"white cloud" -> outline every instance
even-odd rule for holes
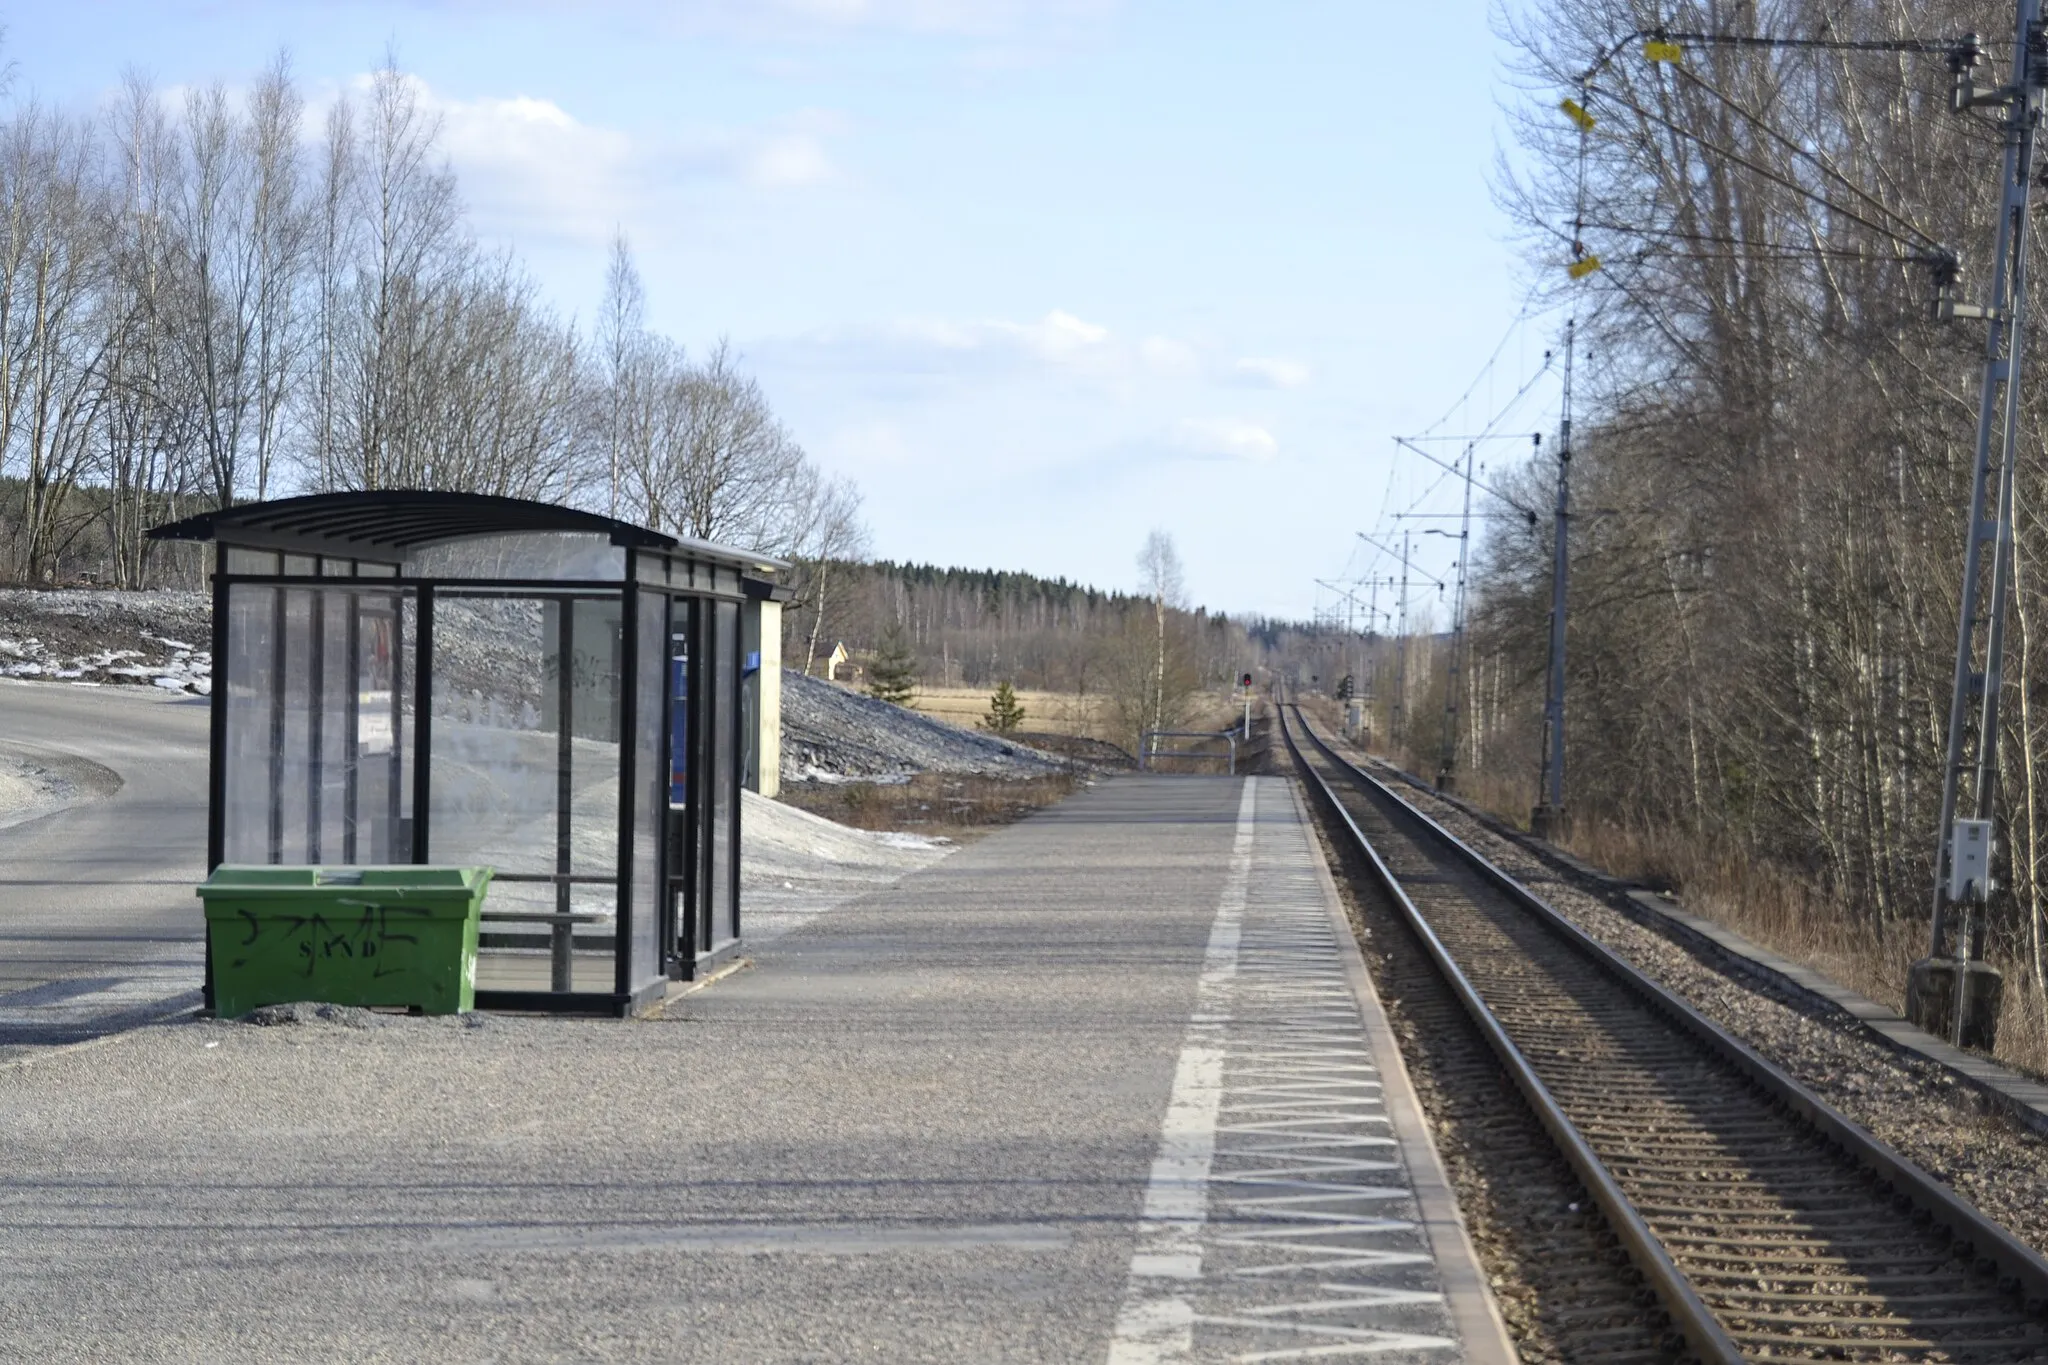
[[[761,141],[746,157],[746,175],[751,184],[768,188],[797,188],[827,183],[837,177],[825,148],[816,137],[801,133],[786,133],[771,136]]]
[[[462,99],[443,94],[416,77],[409,78],[423,111],[441,120],[440,149],[457,173],[460,190],[484,233],[527,239],[552,237],[589,245],[607,240],[619,223],[677,213],[677,197],[714,185],[773,191],[811,188],[845,180],[832,156],[832,141],[847,132],[847,120],[832,111],[802,110],[756,126],[695,126],[648,137],[583,121],[555,101],[523,94]],[[351,97],[361,101],[373,78],[365,74],[351,81]],[[306,126],[317,130],[325,110],[315,108]]]
[[[1071,313],[1055,309],[1036,322],[1023,324],[996,322],[987,325],[997,333],[1011,338],[1025,351],[1043,360],[1058,363],[1072,363],[1101,357],[1111,337],[1107,327],[1089,323]]]
[[[602,241],[624,215],[631,197],[636,148],[624,132],[583,123],[552,101],[523,96],[462,101],[442,98],[421,86],[422,101],[443,119],[442,146],[457,171],[464,197],[497,229]]]
[[[1249,357],[1237,360],[1232,372],[1238,382],[1247,386],[1281,389],[1297,389],[1307,386],[1312,374],[1307,365],[1298,361],[1277,357],[1265,358]]]
[[[830,433],[823,444],[823,451],[836,467],[865,472],[908,467],[913,461],[911,446],[901,426],[891,420],[873,420],[842,427]]]
[[[614,7],[640,13],[654,7],[664,21],[710,25],[768,36],[803,36],[811,33],[866,29],[982,39],[1065,35],[1094,29],[1118,9],[1119,0],[671,0],[651,8],[638,0],[613,0]]]
[[[1275,458],[1280,450],[1278,440],[1270,431],[1254,423],[1234,418],[1184,419],[1175,430],[1176,444],[1183,449],[1202,456],[1265,463]]]
[[[1129,359],[1108,328],[1057,308],[1035,321],[1022,322],[1000,319],[966,322],[943,319],[906,319],[880,329],[842,334],[820,334],[807,339],[808,347],[833,350],[851,349],[869,356],[895,349],[935,352],[958,363],[980,368],[1049,367],[1107,375]]]
[[[845,178],[831,158],[829,141],[847,133],[848,119],[833,111],[809,109],[776,120],[766,128],[714,135],[710,141],[714,149],[721,140],[731,143],[747,182],[760,188],[797,189],[834,183]]]

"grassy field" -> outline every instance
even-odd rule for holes
[[[1106,697],[1021,689],[1015,693],[1027,712],[1021,730],[1113,739],[1115,726]],[[919,687],[911,708],[968,728],[976,728],[988,712],[992,689],[972,688]],[[1199,694],[1189,699],[1183,729],[1219,729],[1237,722],[1241,705],[1234,694]]]
[[[1101,697],[1019,689],[1016,696],[1026,712],[1022,730],[1100,738],[1105,736],[1106,707]],[[911,704],[913,709],[967,728],[976,728],[988,712],[993,689],[973,688],[938,688],[921,686]]]

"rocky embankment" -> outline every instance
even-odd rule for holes
[[[1011,778],[1037,777],[1059,770],[1064,765],[1055,757],[988,733],[970,730],[785,669],[783,685],[783,776],[790,781],[874,780],[905,777],[920,772]]]
[[[196,592],[139,592],[0,589],[0,676],[78,683],[154,686],[173,691],[207,694],[211,688],[211,609],[209,596]]]

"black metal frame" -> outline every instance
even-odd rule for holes
[[[232,589],[244,585],[274,589],[280,618],[290,590],[362,589],[415,601],[413,639],[405,641],[402,605],[393,632],[393,855],[408,834],[410,862],[430,861],[437,596],[544,598],[561,603],[557,804],[563,810],[572,754],[574,602],[598,598],[619,602],[621,638],[617,669],[619,810],[616,878],[570,876],[558,828],[556,855],[557,915],[567,916],[570,881],[616,881],[618,893],[612,992],[576,991],[559,967],[570,929],[566,918],[549,924],[557,990],[478,990],[475,1004],[484,1009],[629,1015],[658,1001],[670,980],[696,977],[738,951],[744,648],[719,649],[716,603],[730,602],[743,613],[751,574],[782,567],[778,562],[722,547],[684,541],[607,518],[510,499],[407,491],[393,493],[320,495],[226,509],[152,530],[152,538],[214,540],[212,655],[217,662],[211,719],[207,856],[209,871],[226,860]],[[601,532],[626,551],[621,579],[462,578],[405,572],[406,556],[416,547],[467,538],[562,531]],[[730,842],[724,868],[735,936],[710,951],[700,942],[712,888],[719,708],[728,708]],[[643,794],[639,760],[642,603],[650,592],[660,597],[660,783]],[[673,640],[679,632],[689,637],[688,766],[683,808],[671,806]],[[645,801],[658,791],[662,812],[651,860],[653,894],[636,883],[635,849]],[[343,643],[352,667],[347,715],[355,716],[361,672],[360,617],[352,601]],[[634,981],[636,916],[656,914],[655,957]],[[276,573],[229,571],[237,549],[275,555]],[[287,660],[272,660],[274,726],[282,721]],[[282,857],[281,803],[272,787],[270,857]],[[403,757],[410,750],[410,830],[399,817]],[[410,735],[405,733],[401,699],[408,653],[413,673]],[[351,862],[358,855],[352,799],[340,853]],[[320,720],[313,720],[312,781],[321,780]],[[648,552],[660,581],[643,581],[638,554]],[[311,664],[327,646],[324,630],[314,629]],[[272,763],[283,761],[283,736],[272,729]],[[280,654],[288,648],[282,620],[272,625]],[[214,1000],[210,947],[204,997]],[[287,558],[314,556],[310,574]],[[671,863],[678,854],[686,860],[683,877]],[[321,817],[317,792],[307,818]],[[353,754],[353,725],[343,744]],[[325,621],[316,607],[311,630]]]
[[[664,855],[678,854],[689,876],[678,888],[672,879],[666,883],[666,933],[674,942],[670,973],[675,980],[699,979],[738,955],[741,946],[740,857],[745,765],[743,650],[737,625],[731,651],[720,648],[716,607],[723,602],[744,610],[741,600],[720,596],[700,595],[679,598],[693,603],[680,630],[672,610],[668,638],[684,637],[688,653],[687,684],[693,720],[688,743],[684,813],[677,838],[664,839]],[[714,877],[721,866],[714,845],[718,794],[712,785],[718,776],[716,742],[721,715],[731,717],[732,762],[724,784],[729,818],[728,845],[724,862],[726,904],[731,907],[732,936],[716,942],[711,921],[718,898]],[[665,752],[673,753],[671,733]]]

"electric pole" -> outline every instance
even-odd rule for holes
[[[2013,490],[2026,314],[2026,234],[2044,66],[2039,0],[2018,0],[2015,49],[2010,84],[1980,92],[1971,77],[1983,54],[1974,34],[1966,37],[1953,56],[1952,110],[2004,107],[2001,195],[1989,298],[1982,306],[1960,305],[1944,294],[1937,306],[1945,317],[1984,319],[1987,328],[1940,816],[1929,956],[1911,967],[1906,1001],[1908,1017],[1963,1046],[1972,985],[1987,992],[1979,1004],[1994,1020],[2000,983],[1996,973],[1979,959],[1984,928],[1981,910],[1992,891],[1992,844],[2005,621],[2013,573]],[[1968,791],[1962,790],[1965,768],[1972,770]],[[1972,749],[1971,711],[1978,712]],[[1983,1029],[1973,1041],[1991,1042]]]
[[[1564,828],[1564,746],[1566,618],[1568,575],[1568,539],[1575,317],[1566,321],[1557,479],[1555,494],[1552,597],[1549,655],[1541,753],[1542,763],[1538,799],[1531,816],[1531,831],[1544,840],[1561,836]]]
[[[1407,658],[1408,642],[1407,617],[1409,590],[1408,582],[1411,538],[1410,533],[1404,530],[1402,540],[1398,611],[1394,740],[1398,744],[1406,741],[1406,694],[1408,678]]]
[[[1466,595],[1470,541],[1471,497],[1475,471],[1476,441],[1466,447],[1464,496],[1460,531],[1450,650],[1447,670],[1445,705],[1440,761],[1435,784],[1438,791],[1448,792],[1453,789],[1458,733],[1458,709],[1461,702],[1462,661],[1464,652]]]

